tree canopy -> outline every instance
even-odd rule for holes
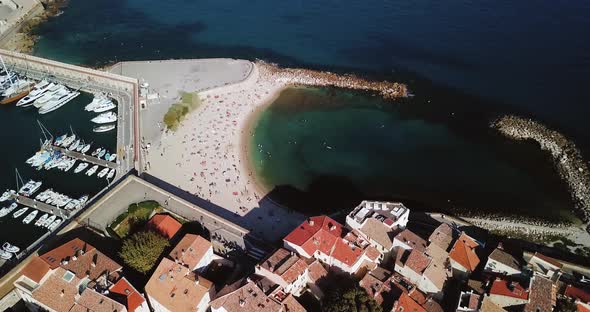
[[[357,286],[346,289],[334,289],[328,292],[325,297],[322,304],[324,312],[382,312],[382,307],[373,299],[369,297],[365,290]]]
[[[168,240],[157,232],[149,231],[142,231],[134,234],[124,240],[121,248],[120,256],[127,265],[141,273],[147,273],[153,267],[165,248],[169,246]]]

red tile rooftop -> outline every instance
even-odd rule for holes
[[[411,298],[409,297],[407,293],[404,292],[396,302],[392,311],[397,312],[426,312],[426,310],[420,305]]]
[[[576,300],[579,300],[585,303],[589,303],[590,301],[590,293],[589,293],[582,289],[575,287],[571,285],[568,285],[564,293],[564,297],[565,296],[572,298]]]
[[[44,276],[50,271],[50,267],[48,263],[44,261],[38,256],[34,256],[28,264],[21,270],[21,274],[38,283],[39,283]]]
[[[517,282],[511,282],[506,280],[500,279],[496,279],[493,283],[489,293],[495,295],[507,296],[508,297],[526,300],[528,299],[529,295],[528,291],[524,288]]]
[[[317,217],[312,217],[305,221],[298,227],[285,237],[284,240],[293,244],[301,247],[311,256],[318,250],[326,254],[330,254],[331,249],[337,239],[339,239],[342,235],[342,226],[337,222],[326,216],[315,216]]]
[[[114,294],[122,295],[125,299],[125,304],[127,308],[127,311],[132,312],[134,311],[146,301],[141,294],[124,278],[122,278],[111,287],[109,291]]]
[[[338,239],[335,243],[332,254],[331,254],[333,258],[351,267],[360,257],[363,253],[363,249],[359,247],[353,246],[347,242],[342,239]]]
[[[81,240],[81,239],[76,238],[44,254],[40,256],[44,261],[48,263],[52,270],[60,266],[61,261],[65,259],[69,259],[77,254],[80,250],[84,252],[88,252],[94,250],[94,247]]]
[[[169,257],[174,260],[177,260],[181,263],[187,265],[189,269],[193,270],[201,260],[206,254],[212,246],[211,242],[202,237],[198,235],[192,234],[186,234],[178,244],[174,248],[170,253]]]
[[[159,232],[164,236],[169,239],[170,239],[179,231],[182,226],[177,220],[172,217],[168,215],[162,214],[157,214],[152,217],[147,224],[148,228],[151,228]]]
[[[420,275],[421,275],[428,266],[431,260],[431,259],[422,252],[416,249],[413,249],[410,253],[408,257],[405,262],[405,266],[409,267],[412,270]]]
[[[449,253],[449,258],[450,258],[465,268],[473,272],[479,263],[480,261],[474,250],[480,245],[477,242],[465,234],[463,233],[455,243],[452,249]]]
[[[427,245],[426,241],[411,231],[407,229],[406,229],[401,232],[395,236],[395,239],[409,246],[414,249],[419,249],[417,250],[423,251],[425,250]]]

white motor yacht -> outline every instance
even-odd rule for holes
[[[34,101],[53,89],[58,89],[56,85],[45,80],[43,80],[36,85],[35,85],[32,91],[26,96],[18,101],[16,105],[17,106],[27,107],[32,105]]]
[[[61,219],[57,219],[51,223],[48,227],[49,230],[52,231],[56,229],[62,221]]]
[[[65,94],[69,93],[69,91],[66,87],[62,85],[57,85],[59,86],[52,91],[47,91],[44,95],[37,99],[33,102],[33,106],[37,108],[41,108],[48,103],[48,102],[53,101],[59,98]]]
[[[111,123],[117,121],[117,114],[113,112],[105,112],[107,113],[103,113],[92,119],[90,120],[94,123],[100,124]]]
[[[72,151],[74,150],[80,145],[81,141],[82,140],[78,139],[67,148],[68,150]]]
[[[103,168],[97,175],[97,177],[102,178],[106,176],[108,174],[109,168]]]
[[[65,95],[54,101],[52,101],[48,103],[39,109],[39,113],[41,114],[45,114],[53,111],[61,107],[79,95],[81,93],[77,91],[73,91]]]
[[[79,164],[74,171],[74,173],[78,173],[84,170],[88,165],[88,163],[83,162]]]
[[[47,227],[53,223],[57,217],[54,215],[51,216],[40,225],[43,227]]]
[[[40,226],[49,218],[49,214],[47,213],[44,214],[36,221],[34,225],[36,226]]]
[[[116,124],[112,123],[114,124],[101,125],[93,128],[93,132],[99,133],[106,132],[110,131],[116,128]]]
[[[111,154],[108,160],[111,161],[111,162],[116,160],[117,154]]]
[[[24,207],[20,209],[13,214],[13,218],[17,218],[24,214],[29,208],[28,207]]]
[[[94,165],[94,166],[87,171],[86,170],[86,175],[88,176],[92,176],[97,170],[98,169],[98,165]]]
[[[82,148],[80,152],[83,154],[85,154],[90,150],[92,143],[88,143],[90,144],[87,144]]]
[[[107,176],[107,180],[108,178],[109,180],[113,178],[116,172],[116,171],[114,168],[110,170]]]
[[[2,246],[2,250],[6,251],[7,252],[14,253],[18,253],[20,250],[20,248],[7,242],[5,242]]]
[[[0,258],[1,258],[5,260],[10,260],[12,258],[13,254],[9,252],[3,251],[5,250],[0,250]]]
[[[24,196],[29,197],[35,193],[37,191],[38,191],[42,184],[42,182],[40,181],[29,180],[26,184],[21,187],[18,193]]]
[[[93,110],[93,112],[98,113],[109,111],[117,107],[112,101],[108,100],[108,101],[103,102],[95,107]]]
[[[36,210],[34,210],[26,216],[23,220],[22,222],[25,224],[28,224],[34,220],[38,213],[38,211]]]
[[[7,200],[17,193],[13,190],[6,190],[0,197],[0,202],[3,202]]]

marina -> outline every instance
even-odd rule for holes
[[[6,194],[5,201],[0,202],[0,223],[3,229],[0,235],[0,242],[8,241],[21,250],[9,259],[0,260],[2,270],[6,269],[5,262],[13,263],[27,254],[54,231],[58,231],[64,222],[79,212],[111,183],[134,167],[134,111],[132,106],[136,101],[134,80],[120,76],[7,51],[0,50],[0,55],[4,63],[0,72],[0,89],[8,90],[18,79],[20,87],[27,89],[18,99],[6,98],[8,103],[0,106],[4,119],[10,121],[0,125],[0,130],[6,133],[18,133],[19,139],[11,144],[11,152],[6,154],[4,165],[0,169],[4,180],[0,179],[0,188],[17,190]],[[70,133],[72,128],[76,130],[76,139],[65,147],[52,144],[58,139],[51,136],[42,141],[49,144],[39,144],[39,139],[43,137],[43,131],[33,125],[40,122],[57,134]],[[61,155],[47,171],[23,165],[35,152],[45,152]],[[35,197],[49,190],[61,190],[55,195],[56,200],[48,203]],[[114,122],[102,124],[91,123],[91,119],[108,112]],[[14,168],[19,168],[26,182],[15,188],[13,177]],[[93,110],[84,110],[95,98],[104,99]],[[98,166],[94,175],[90,177],[83,173],[94,166]],[[100,157],[90,153],[99,148],[104,151]],[[23,208],[27,208],[17,219],[14,214]],[[92,131],[102,126],[103,131]]]

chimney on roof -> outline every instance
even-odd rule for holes
[[[336,229],[336,226],[332,224],[330,227],[330,231],[332,231]]]
[[[313,221],[310,217],[308,220],[309,225],[312,226],[314,225],[314,219]]]
[[[500,250],[504,250],[502,242],[499,242],[497,248]]]
[[[74,256],[72,256],[72,260],[75,261],[77,260],[77,258],[74,254]]]
[[[77,251],[78,256],[82,256],[84,254],[83,249],[82,251],[81,249]]]
[[[61,262],[61,265],[67,265],[68,263],[69,262],[65,259],[64,258]]]
[[[183,249],[181,249],[181,255],[184,256],[185,252],[185,250]]]
[[[240,299],[239,302],[240,307],[244,307],[246,302],[244,299]]]
[[[65,295],[65,291],[66,290],[62,289],[60,295],[60,297],[63,297]]]
[[[98,256],[98,254],[94,254],[93,258],[92,263],[91,262],[92,267],[96,267]]]

